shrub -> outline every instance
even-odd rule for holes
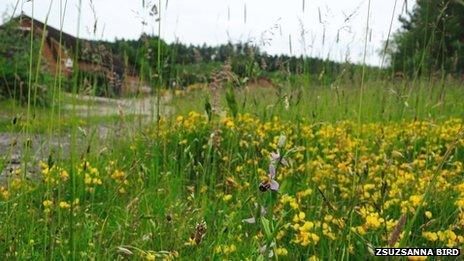
[[[42,64],[37,65],[40,51],[40,40],[37,36],[32,39],[32,51],[31,48],[31,40],[29,32],[23,32],[19,27],[17,21],[10,21],[0,27],[0,54],[0,99],[14,99],[26,104],[29,94],[32,104],[41,105],[43,106],[48,104],[47,84],[50,83],[51,76],[44,72]],[[38,78],[35,78],[36,67],[40,65]],[[31,69],[31,60],[33,65]]]

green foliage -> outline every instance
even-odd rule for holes
[[[306,76],[291,75],[291,81],[285,82],[279,82],[277,76],[270,75],[271,79],[281,87],[270,87],[234,88],[234,94],[240,113],[248,113],[259,116],[266,120],[272,120],[273,115],[289,121],[298,122],[304,118],[313,120],[315,122],[335,122],[343,120],[356,120],[358,116],[359,96],[359,82],[347,83],[332,86],[314,85],[309,88],[304,86],[315,84]],[[364,96],[369,98],[363,101],[362,122],[392,121],[436,119],[442,120],[451,117],[464,117],[464,103],[461,97],[464,91],[459,81],[448,81],[445,88],[441,87],[439,81],[432,82],[426,79],[418,79],[414,85],[406,81],[389,81],[369,80],[365,82]],[[173,100],[172,104],[180,114],[187,114],[191,111],[204,111],[204,104],[203,99],[208,90],[201,90],[188,93],[188,99],[178,98]],[[220,91],[221,97],[219,107],[226,108],[230,110],[226,96],[227,89]],[[284,105],[288,101],[288,106]]]
[[[360,66],[347,63],[339,63],[317,58],[301,57],[295,57],[284,55],[269,55],[263,52],[256,46],[246,43],[228,43],[213,47],[204,45],[200,46],[186,45],[179,43],[168,44],[161,39],[160,68],[158,68],[158,37],[143,35],[137,40],[118,40],[113,43],[108,43],[113,53],[123,56],[129,72],[141,74],[143,79],[152,85],[156,85],[160,83],[165,87],[185,87],[197,83],[207,83],[212,72],[220,68],[226,61],[230,62],[232,72],[242,81],[258,79],[268,73],[283,72],[290,74],[305,74],[311,76],[316,83],[330,84],[337,80],[338,75],[344,72],[346,79],[353,80]]]
[[[228,107],[231,113],[234,118],[237,116],[238,112],[238,106],[234,91],[232,86],[229,86],[227,89],[225,97],[227,102]]]
[[[113,43],[107,43],[112,52],[123,57],[127,68],[127,73],[132,74],[139,74],[143,80],[152,86],[156,86],[160,85],[167,86],[171,84],[173,70],[172,55],[171,50],[166,42],[156,37],[149,36],[144,34],[137,40],[118,40]],[[158,43],[160,43],[160,51],[158,54]],[[158,58],[161,60],[158,66]]]
[[[212,106],[210,102],[209,96],[205,96],[204,103],[204,107],[208,117],[208,121],[211,121],[212,119]]]
[[[104,73],[79,71],[77,76],[77,80],[78,84],[77,83],[79,93],[83,93],[106,97],[112,97],[117,96],[116,89],[112,88],[105,74]],[[67,80],[67,90],[72,92],[72,88],[73,84],[71,80]]]
[[[185,87],[197,83],[208,83],[208,82],[213,71],[216,71],[220,69],[222,65],[220,62],[205,62],[200,64],[187,64],[183,65],[179,64],[175,66],[176,74],[176,83],[181,86]]]
[[[459,74],[463,72],[464,64],[464,32],[462,29],[464,25],[464,5],[453,0],[419,0],[412,12],[408,14],[408,17],[401,17],[402,28],[394,37],[389,53],[394,71],[401,71],[411,75],[415,73],[423,74],[432,73],[441,70],[451,73]]]
[[[43,72],[43,64],[37,65],[39,55],[40,43],[39,39],[34,38],[32,44],[32,51],[31,48],[31,40],[29,32],[22,32],[16,22],[11,22],[0,27],[0,99],[14,99],[26,104],[30,92],[32,100],[35,96],[36,100],[31,102],[37,105],[48,105],[48,97],[47,86],[52,80],[48,74]],[[38,79],[35,79],[37,67],[40,65]],[[32,60],[32,68],[29,67]],[[28,83],[32,83],[30,87]],[[31,92],[28,91],[31,87]],[[34,94],[36,91],[36,97]]]

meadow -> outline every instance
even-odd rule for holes
[[[464,249],[464,101],[462,37],[454,11],[464,7],[459,1],[427,9],[424,3],[434,1],[417,1],[417,7],[402,24],[411,30],[388,36],[381,51],[381,66],[367,65],[366,58],[369,39],[371,1],[367,1],[363,62],[336,62],[303,54],[299,57],[291,55],[266,55],[257,45],[246,43],[195,46],[161,40],[161,22],[168,3],[141,1],[146,16],[155,21],[151,34],[142,34],[139,40],[86,41],[43,26],[34,36],[34,22],[27,31],[21,20],[5,23],[0,29],[0,79],[0,260],[376,260],[374,250],[380,247],[424,247]],[[137,90],[125,96],[117,76],[117,69],[136,79]],[[55,71],[43,69],[55,61],[42,54],[50,43],[57,44],[59,51]],[[326,14],[318,8],[319,26],[327,27]],[[339,28],[350,31],[346,23],[359,12],[359,6]],[[95,20],[93,35],[97,33],[97,16],[93,2],[89,1]],[[300,20],[302,45],[307,32]],[[424,261],[427,257],[413,256],[404,259]],[[17,1],[13,13],[24,7]],[[76,52],[67,57],[66,47]],[[247,20],[247,9],[244,5],[244,25]],[[79,0],[79,27],[82,4]],[[65,14],[60,0],[60,16]],[[426,27],[435,20],[438,26]],[[140,92],[141,84],[148,92]]]
[[[357,113],[360,95],[358,87],[340,86],[340,104],[334,87],[315,86],[297,100],[294,85],[279,88],[251,86],[234,92],[233,102],[223,90],[214,95],[220,98],[214,113],[202,108],[211,93],[208,89],[177,92],[169,103],[162,105],[176,108],[175,114],[162,116],[158,122],[145,120],[136,131],[124,131],[139,122],[126,115],[119,115],[122,130],[112,132],[100,139],[72,130],[81,127],[79,117],[67,118],[71,125],[71,151],[63,152],[58,149],[47,158],[20,165],[8,175],[0,190],[0,254],[8,259],[157,259],[271,259],[350,260],[371,259],[373,248],[390,246],[417,247],[463,247],[464,193],[463,166],[464,152],[462,87],[449,87],[447,95],[439,96],[440,89],[434,85],[412,96],[399,96],[378,82],[366,84],[361,118]],[[89,132],[98,125],[88,124]],[[3,166],[8,162],[4,155]]]

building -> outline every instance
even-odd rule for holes
[[[134,73],[130,65],[124,64],[123,59],[116,54],[112,54],[107,42],[87,40],[77,38],[58,29],[54,28],[28,16],[24,13],[14,18],[9,22],[15,22],[19,27],[21,31],[28,33],[32,30],[37,37],[45,36],[44,40],[44,44],[42,52],[43,60],[49,73],[55,75],[60,71],[65,77],[71,77],[75,71],[101,75],[105,78],[113,93],[120,95],[133,93],[146,92],[149,90],[139,79],[138,75]]]

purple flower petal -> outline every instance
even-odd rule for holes
[[[272,164],[270,164],[269,167],[269,176],[271,179],[275,178],[276,173],[276,169],[274,165]]]
[[[280,187],[279,183],[274,180],[271,180],[270,185],[270,189],[274,191],[277,191],[279,188]]]
[[[242,221],[249,224],[255,224],[256,223],[256,219],[253,217],[245,219],[242,220]]]
[[[280,154],[278,153],[274,153],[273,151],[270,155],[272,161],[278,161],[280,158]]]

